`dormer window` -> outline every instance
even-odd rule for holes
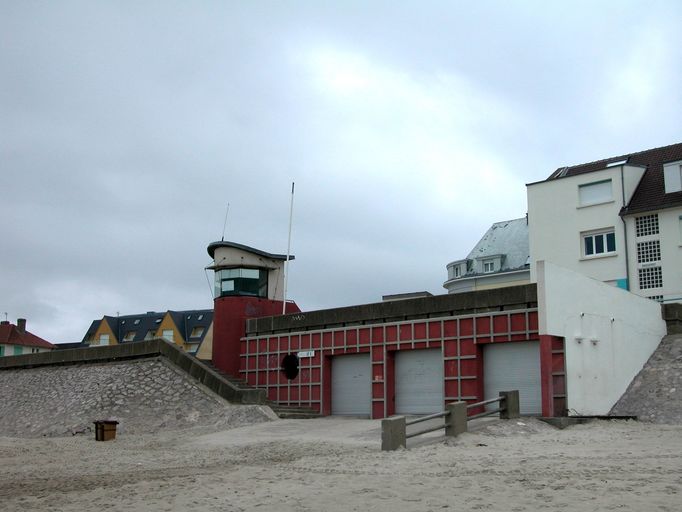
[[[461,266],[458,265],[454,267],[454,272],[453,274],[454,278],[458,278],[461,277]]]
[[[486,273],[491,273],[495,271],[495,264],[493,260],[488,260],[490,261],[484,261],[483,264],[483,272]]]
[[[666,164],[664,164],[664,170],[665,192],[667,194],[682,191],[682,161],[679,161]]]
[[[123,341],[126,342],[133,341],[134,337],[135,337],[136,331],[128,331],[124,336]]]

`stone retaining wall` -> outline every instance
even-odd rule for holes
[[[92,432],[94,420],[115,419],[120,422],[118,429],[119,434],[134,433],[151,433],[164,429],[180,429],[199,426],[222,429],[274,419],[274,414],[266,407],[255,405],[231,405],[161,357],[116,362],[28,367],[0,370],[0,435],[19,437],[58,436]]]

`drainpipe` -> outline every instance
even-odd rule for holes
[[[626,290],[630,292],[629,269],[629,258],[628,243],[627,226],[624,217],[621,215],[619,215],[623,224],[624,234],[625,259],[626,281]],[[623,164],[620,167],[621,182],[622,196],[622,208],[625,208],[625,198],[624,181],[624,177]]]

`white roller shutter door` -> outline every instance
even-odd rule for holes
[[[332,359],[332,415],[343,415],[370,416],[371,412],[371,371],[369,354],[338,355]]]
[[[433,349],[400,351],[396,353],[395,362],[396,390],[396,414],[428,414],[442,411],[444,407],[444,401],[443,390],[444,386],[442,353],[440,349]]]
[[[527,415],[541,414],[541,387],[539,342],[510,342],[512,343],[487,344],[484,348],[484,380],[485,400],[499,396],[499,391],[519,390],[520,400],[520,413]]]

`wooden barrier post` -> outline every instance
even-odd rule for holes
[[[397,416],[395,417],[387,418],[382,420],[382,450],[387,451],[396,450],[401,447],[406,448],[406,421],[404,416]]]
[[[454,437],[462,433],[467,432],[467,403],[462,401],[451,403],[446,405],[446,411],[448,414],[445,429],[445,435]]]
[[[520,410],[519,393],[517,389],[513,391],[500,391],[499,396],[504,398],[505,407],[500,411],[500,419],[514,419],[520,417]]]

